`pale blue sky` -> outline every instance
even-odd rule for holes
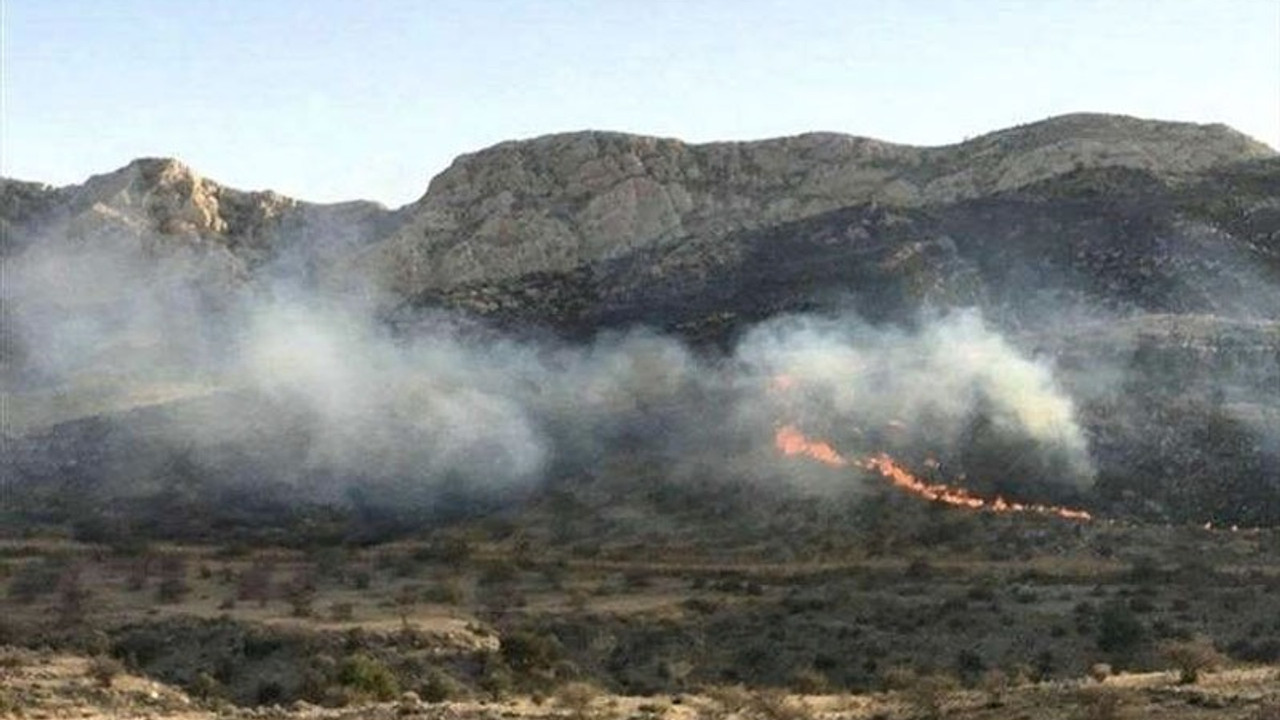
[[[374,199],[394,206],[416,199],[454,156],[506,139],[577,129],[621,130],[698,141],[759,138],[824,129],[917,144],[938,144],[1059,113],[1085,110],[1204,122],[1225,122],[1274,146],[1280,145],[1280,0],[790,0],[547,0],[540,2],[484,0],[1,0],[3,30],[0,127],[0,175],[67,185],[145,155],[176,156],[206,176],[243,189],[272,189],[307,200]]]

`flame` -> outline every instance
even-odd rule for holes
[[[985,498],[959,487],[923,481],[884,452],[864,457],[857,465],[883,477],[896,487],[921,497],[954,506],[1000,513],[1027,513],[1054,516],[1074,520],[1092,520],[1092,515],[1085,510],[1042,504],[1027,504],[1008,501],[1001,497]],[[827,442],[809,439],[793,425],[782,425],[778,429],[775,436],[775,446],[785,456],[806,457],[833,467],[844,467],[852,464]]]
[[[786,425],[779,428],[775,436],[775,444],[777,448],[783,455],[807,457],[833,467],[846,467],[850,462],[845,458],[828,443],[809,439],[793,426]]]
[[[925,482],[901,466],[887,454],[879,453],[863,460],[862,467],[876,472],[890,481],[893,485],[925,498],[951,505],[1002,513],[1028,513],[1055,516],[1075,520],[1092,520],[1092,515],[1085,510],[1036,503],[1030,504],[1008,501],[1002,497],[986,498],[976,495],[964,488]]]

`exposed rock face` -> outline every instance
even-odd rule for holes
[[[181,163],[171,159],[139,159],[119,170],[90,178],[83,185],[59,188],[8,180],[0,181],[0,219],[6,227],[4,253],[14,255],[38,240],[43,249],[62,251],[76,246],[113,244],[125,246],[161,259],[188,253],[203,263],[216,263],[223,280],[229,283],[246,281],[257,268],[287,253],[300,242],[308,242],[307,255],[333,254],[337,245],[345,252],[386,230],[380,223],[394,222],[395,214],[373,203],[361,202],[321,205],[300,202],[272,192],[245,192],[225,187],[200,176]]]
[[[691,145],[672,140],[594,132],[559,135],[503,144],[461,158],[433,181],[427,195],[407,210],[413,220],[362,258],[362,266],[386,278],[398,294],[411,295],[467,283],[499,280],[537,272],[557,272],[692,238],[717,238],[733,231],[778,225],[854,204],[917,206],[953,202],[1016,189],[1082,168],[1127,167],[1166,177],[1271,154],[1268,148],[1224,127],[1160,123],[1110,116],[1072,115],[995,133],[953,146],[922,149],[826,132],[755,142]]]

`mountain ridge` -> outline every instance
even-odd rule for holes
[[[355,255],[334,272],[368,272],[396,293],[412,295],[433,288],[535,272],[556,271],[693,234],[718,234],[774,221],[786,221],[861,202],[906,205],[946,202],[1020,187],[1081,167],[1108,166],[1140,167],[1167,177],[1276,154],[1269,147],[1225,126],[1176,123],[1093,113],[1075,113],[1004,129],[943,146],[914,146],[827,131],[760,140],[689,143],[674,139],[595,130],[551,134],[504,142],[459,156],[430,182],[420,199],[394,209],[363,200],[313,204],[268,190],[244,191],[205,178],[173,158],[139,158],[114,171],[93,175],[81,184],[60,187],[0,177],[0,217],[8,246],[56,221],[53,206],[79,207],[160,235],[194,235],[257,249],[250,263],[262,261],[263,242],[282,217],[312,227],[311,241],[327,232],[346,236],[342,251]],[[694,185],[740,186],[726,198],[703,197]],[[993,154],[1031,152],[1017,163],[1006,158],[993,166],[982,166]],[[776,183],[759,180],[780,173]],[[762,203],[760,195],[782,196]]]

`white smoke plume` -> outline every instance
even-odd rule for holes
[[[606,334],[585,345],[515,340],[440,316],[411,335],[392,333],[365,304],[284,285],[225,293],[190,261],[175,270],[135,247],[111,245],[29,253],[11,260],[4,298],[21,350],[6,369],[4,393],[14,409],[7,433],[37,435],[58,423],[98,414],[126,423],[125,411],[159,407],[163,419],[145,432],[191,455],[213,480],[235,476],[247,461],[252,477],[290,484],[312,498],[341,498],[352,486],[399,489],[427,502],[439,488],[487,494],[525,491],[565,468],[592,467],[621,452],[649,458],[675,479],[714,471],[738,479],[761,475],[809,488],[816,473],[772,457],[771,432],[782,421],[799,421],[853,453],[875,451],[904,426],[914,442],[943,451],[957,447],[976,414],[987,416],[1000,430],[1068,460],[1063,475],[1048,480],[1081,485],[1091,476],[1087,445],[1069,398],[1057,387],[1050,366],[1023,355],[972,312],[932,318],[914,329],[876,328],[849,317],[776,319],[749,330],[730,356],[708,358],[675,339],[644,330]],[[131,477],[161,470],[131,458],[116,470]],[[779,393],[781,377],[790,378],[794,387]],[[847,487],[848,476],[822,480]]]
[[[738,349],[738,357],[756,376],[786,379],[784,384],[793,388],[789,395],[802,397],[800,415],[821,418],[829,433],[850,435],[891,427],[909,431],[918,443],[932,443],[938,451],[956,445],[976,412],[985,411],[1002,431],[1029,438],[1045,449],[1064,454],[1072,472],[1060,480],[1076,484],[1087,482],[1092,473],[1086,438],[1078,424],[1074,404],[1055,381],[1050,365],[1026,356],[985,323],[977,311],[962,311],[931,319],[912,331],[896,328],[876,328],[850,318],[793,317],[768,322],[748,332]]]

